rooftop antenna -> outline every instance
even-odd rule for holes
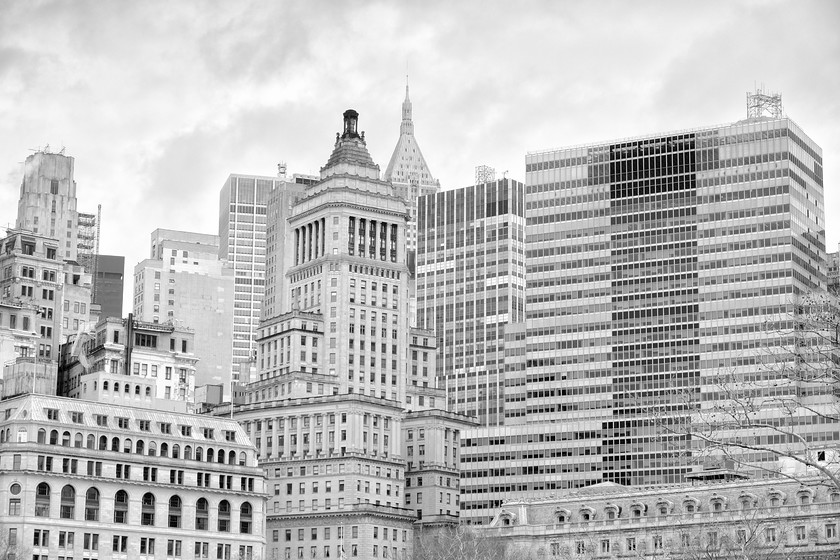
[[[757,86],[754,93],[747,92],[746,96],[747,106],[747,117],[751,119],[755,118],[770,117],[776,119],[780,119],[784,117],[781,94],[766,92],[763,83],[761,87]]]
[[[475,167],[475,185],[490,183],[495,181],[495,169],[489,166],[485,165],[480,165]]]

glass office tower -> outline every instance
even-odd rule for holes
[[[783,347],[792,342],[778,333],[789,325],[801,296],[825,287],[825,249],[821,149],[789,118],[756,118],[728,125],[529,154],[526,158],[526,260],[527,264],[525,406],[507,410],[506,426],[463,442],[462,515],[473,522],[487,522],[494,506],[511,496],[538,496],[554,489],[575,488],[606,481],[636,485],[680,482],[691,469],[699,443],[688,438],[664,437],[653,417],[687,420],[697,409],[709,410],[724,397],[718,386],[722,374],[748,383],[755,398],[799,389],[780,382],[763,362],[768,347]],[[817,441],[837,440],[839,427],[803,421],[802,434]],[[754,465],[777,469],[775,455],[757,452],[744,458]],[[818,392],[807,397],[815,407],[829,406],[833,396]],[[769,409],[763,413],[769,423],[780,420],[782,412]],[[751,434],[776,444],[767,434]]]

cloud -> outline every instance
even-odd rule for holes
[[[670,2],[402,2],[103,2],[85,0],[74,2],[5,2],[0,5],[0,114],[6,134],[0,136],[0,201],[7,210],[0,220],[13,223],[22,162],[33,146],[65,144],[75,158],[81,209],[90,210],[103,203],[102,250],[125,254],[130,264],[146,256],[147,234],[157,226],[215,232],[219,190],[230,173],[274,174],[277,161],[285,160],[291,172],[316,173],[328,157],[344,108],[357,108],[374,159],[384,168],[397,139],[405,73],[409,72],[417,138],[432,171],[446,188],[471,184],[475,165],[488,164],[524,180],[524,155],[528,151],[736,120],[744,115],[744,95],[757,81],[782,92],[788,112],[825,150],[826,213],[840,211],[840,196],[830,187],[840,175],[840,142],[834,132],[839,118],[840,40],[833,28],[840,19],[840,4],[816,1]],[[832,229],[828,238],[836,246],[840,230]]]

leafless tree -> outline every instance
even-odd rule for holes
[[[750,459],[750,455],[773,456],[797,464],[811,476],[817,473],[828,483],[840,489],[840,453],[812,441],[806,426],[817,424],[833,426],[824,430],[835,430],[840,421],[840,317],[836,295],[824,292],[807,294],[794,301],[792,312],[777,321],[766,323],[759,334],[764,340],[754,348],[742,340],[732,342],[750,367],[739,367],[720,372],[704,392],[697,388],[675,389],[667,406],[649,407],[663,442],[675,449],[681,446],[695,458],[701,460],[711,456],[797,478],[799,474],[782,472]]]
[[[527,560],[530,556],[526,551],[519,549],[511,543],[505,543],[495,539],[487,539],[481,537],[467,525],[458,525],[454,526],[423,529],[419,537],[415,539],[413,560]]]

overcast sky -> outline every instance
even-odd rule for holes
[[[328,157],[345,108],[357,108],[372,156],[384,171],[398,135],[406,72],[410,74],[416,136],[432,172],[446,189],[473,184],[475,165],[486,164],[524,181],[524,157],[530,151],[735,121],[745,117],[745,94],[759,83],[782,94],[786,112],[823,148],[829,251],[840,242],[838,179],[840,168],[840,1],[564,1],[524,2],[459,1],[423,2],[244,2],[3,1],[0,10],[0,224],[14,223],[24,158],[44,144],[74,156],[80,210],[92,212],[102,203],[101,253],[126,255],[128,294],[134,264],[146,256],[150,231],[158,227],[218,233],[218,193],[229,173],[275,174],[278,161],[286,161],[290,172],[316,174]]]

